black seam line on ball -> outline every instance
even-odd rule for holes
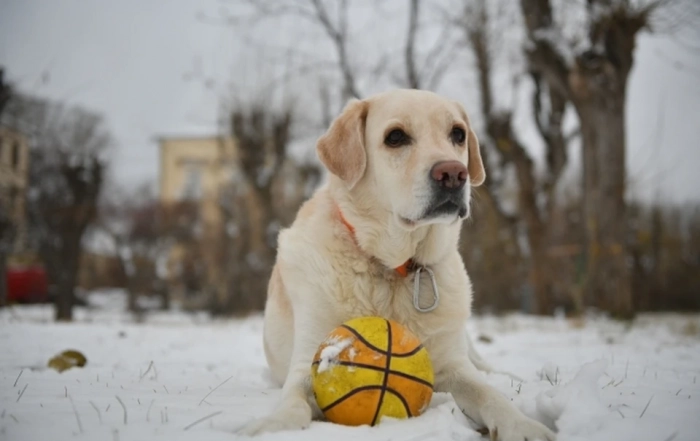
[[[398,392],[390,388],[387,388],[387,392],[391,393],[399,399],[403,405],[407,413],[408,417],[412,417],[413,416],[407,402],[403,396]]]
[[[379,348],[367,341],[358,331],[351,327],[347,325],[343,324],[341,326],[349,331],[359,340],[371,349],[384,355],[388,355],[386,351]]]
[[[386,372],[386,369],[382,367],[349,361],[340,360],[338,361],[334,361],[333,364],[345,366],[350,367],[356,367],[371,370],[377,371]],[[388,374],[399,376],[416,382],[433,389],[433,384],[428,381],[418,377],[399,371],[389,369]],[[319,365],[321,360],[316,360],[312,362],[312,365]]]
[[[330,404],[321,409],[324,413],[357,393],[367,390],[376,390],[381,389],[381,386],[373,385],[364,386],[354,389]]]
[[[423,349],[423,345],[421,344],[412,350],[408,352],[402,353],[396,353],[392,354],[393,357],[397,357],[402,358],[409,357],[416,354],[417,353],[422,349]]]
[[[404,373],[399,371],[389,370],[389,374],[399,376],[413,381],[421,384],[432,389],[433,389],[433,384],[428,381],[412,375]]]
[[[383,401],[387,386],[389,375],[391,359],[392,341],[392,334],[391,325],[389,321],[385,320],[387,327],[387,338],[388,336],[387,344],[386,363],[381,391],[374,417],[371,425],[374,426],[377,422]]]
[[[360,341],[371,349],[384,355],[388,355],[387,351],[381,349],[366,340],[358,331],[351,327],[344,324],[340,326],[349,331]],[[409,352],[392,354],[393,357],[408,357],[414,355],[422,349],[424,345],[420,344],[418,346]]]

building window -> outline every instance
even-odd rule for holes
[[[189,166],[187,169],[185,178],[181,194],[181,198],[184,200],[198,200],[202,198],[202,169],[196,166]]]
[[[20,146],[19,142],[14,142],[12,146],[11,155],[11,164],[12,168],[16,170],[19,168],[19,164],[20,160],[19,161],[20,153]]]

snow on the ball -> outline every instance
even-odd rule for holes
[[[317,372],[321,373],[327,370],[331,364],[336,364],[340,353],[353,343],[353,339],[351,338],[340,339],[336,336],[333,336],[326,340],[327,346],[321,350],[319,366]]]

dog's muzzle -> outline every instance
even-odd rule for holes
[[[421,217],[424,219],[456,215],[462,218],[466,217],[468,211],[465,198],[465,189],[468,176],[468,172],[466,166],[458,161],[443,161],[435,164],[430,171],[430,176],[432,188],[432,196],[427,208]]]

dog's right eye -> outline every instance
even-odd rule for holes
[[[402,130],[398,129],[394,129],[387,135],[384,142],[387,146],[394,147],[400,147],[409,143],[410,139],[408,135]]]

